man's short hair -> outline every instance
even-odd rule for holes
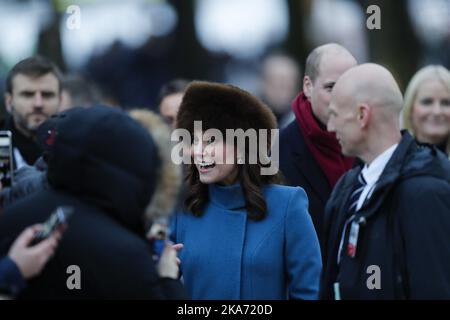
[[[162,86],[159,92],[158,99],[158,104],[160,104],[164,98],[170,95],[178,93],[183,93],[186,91],[187,87],[190,83],[190,81],[183,79],[176,79],[167,83]]]
[[[314,83],[316,79],[319,72],[319,69],[322,56],[324,52],[324,49],[323,51],[320,47],[315,49],[308,55],[306,62],[305,69],[305,75],[309,77],[312,82]]]
[[[319,73],[322,57],[325,53],[336,52],[334,53],[344,52],[348,52],[351,56],[351,53],[347,51],[347,49],[340,45],[336,43],[330,43],[318,47],[313,50],[308,56],[306,60],[305,71],[305,76],[308,76],[313,83],[314,83]]]
[[[45,75],[51,72],[57,78],[59,86],[59,93],[62,89],[62,76],[61,72],[57,66],[50,60],[46,58],[39,56],[27,58],[17,63],[9,72],[6,78],[6,83],[5,92],[12,94],[13,88],[12,82],[14,77],[19,74],[34,78],[37,78]]]

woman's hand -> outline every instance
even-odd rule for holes
[[[179,260],[177,256],[177,251],[181,249],[184,246],[181,244],[172,245],[167,243],[160,258],[157,266],[160,277],[165,277],[174,279],[178,279],[179,273]]]

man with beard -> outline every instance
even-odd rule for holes
[[[42,153],[36,142],[36,130],[48,117],[57,112],[60,105],[61,97],[61,73],[55,64],[45,58],[39,57],[32,57],[21,61],[14,66],[8,74],[6,80],[5,101],[6,109],[10,115],[3,129],[12,131],[14,167],[16,170],[27,164],[32,165]]]

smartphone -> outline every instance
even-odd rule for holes
[[[12,186],[13,181],[13,169],[12,146],[12,135],[11,131],[0,131],[0,180],[3,188]]]
[[[32,239],[31,245],[34,245],[47,238],[55,231],[62,226],[67,224],[68,218],[72,215],[74,210],[72,207],[65,206],[57,207],[44,224],[42,230],[37,231],[34,236],[33,241]]]

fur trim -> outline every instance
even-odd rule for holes
[[[145,216],[146,222],[155,221],[162,218],[166,218],[171,215],[177,202],[182,182],[182,170],[181,166],[174,164],[171,158],[171,148],[172,144],[170,140],[170,129],[164,122],[160,116],[148,110],[140,109],[129,110],[130,116],[144,126],[149,132],[158,148],[158,152],[161,162],[161,167],[158,173],[158,182],[156,186],[154,194],[145,212]]]
[[[240,128],[246,130],[251,128],[256,129],[276,129],[277,125],[275,116],[269,107],[249,93],[237,87],[231,85],[199,81],[194,81],[188,87],[183,98],[177,117],[177,127],[187,129],[192,133],[195,120],[202,120],[202,130],[213,128],[219,129],[223,133],[228,129],[236,129]]]

